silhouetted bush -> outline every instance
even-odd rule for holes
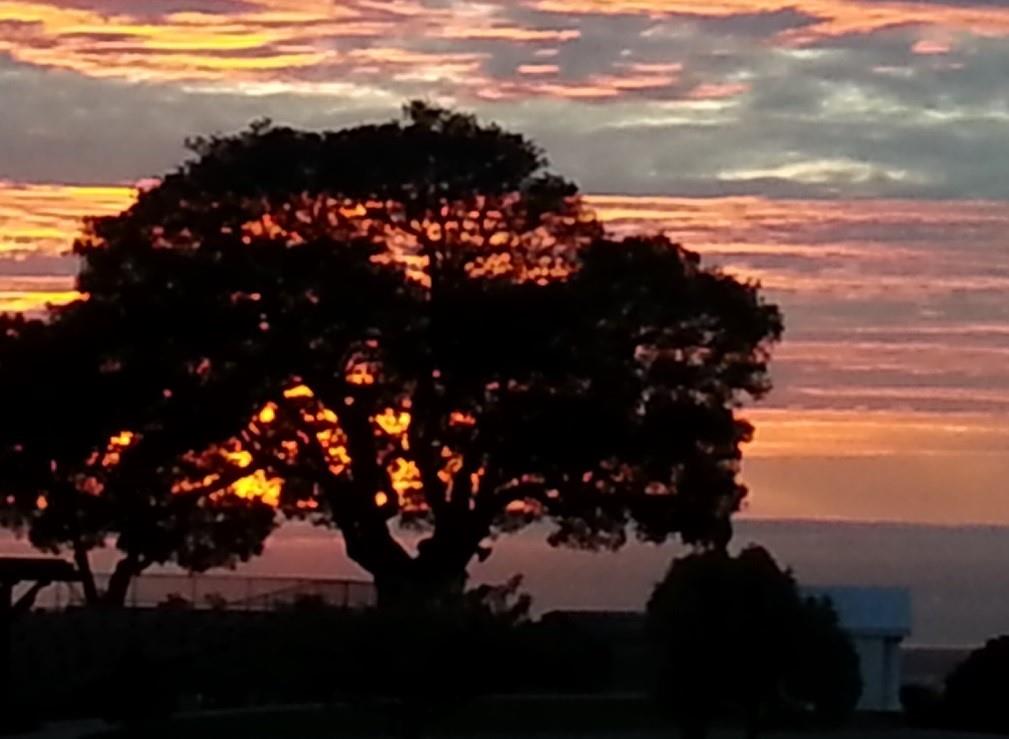
[[[516,596],[520,580],[516,579],[501,588],[480,588],[458,603],[412,605],[374,610],[360,615],[342,667],[336,672],[340,694],[360,706],[377,709],[392,725],[391,730],[404,737],[416,737],[468,701],[482,695],[508,691],[518,676],[519,635],[516,627],[525,617],[529,599]]]
[[[973,652],[950,673],[945,682],[945,717],[948,723],[955,728],[998,733],[1009,733],[1009,702],[1006,698],[1009,681],[1009,636],[1000,636],[987,642],[983,647]]]
[[[656,645],[659,661],[659,698],[676,713],[688,736],[704,736],[711,721],[721,717],[744,718],[752,736],[767,718],[791,712],[830,722],[840,721],[853,711],[861,691],[858,659],[850,640],[839,628],[836,615],[828,602],[802,599],[791,573],[781,569],[766,550],[752,546],[735,558],[722,551],[709,551],[678,559],[655,590],[648,605],[649,632]]]
[[[192,608],[192,602],[180,594],[176,593],[169,593],[157,606],[160,608],[175,610],[186,610]]]
[[[521,690],[532,692],[567,693],[586,693],[599,692],[610,687],[612,682],[613,658],[611,646],[562,618],[548,616],[537,622],[524,626],[520,633],[521,655],[513,661],[518,663],[519,674],[517,682]]]

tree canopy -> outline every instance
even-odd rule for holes
[[[76,406],[87,441],[72,450],[78,455],[125,431],[149,442],[156,463],[142,466],[169,494],[148,497],[171,502],[180,491],[214,511],[212,498],[240,478],[245,496],[340,529],[350,557],[374,575],[384,594],[458,590],[471,559],[486,556],[493,537],[543,519],[553,522],[552,544],[619,548],[630,531],[653,542],[678,534],[687,542],[721,547],[730,537],[729,519],[746,494],[737,477],[741,448],[753,431],[737,414],[741,403],[768,392],[768,356],[783,327],[778,309],[764,301],[757,287],[702,265],[698,256],[659,236],[610,239],[569,182],[549,172],[544,154],[525,138],[459,113],[412,103],[404,120],[320,133],[259,124],[238,135],[193,140],[193,158],[140,194],[136,205],[118,216],[95,219],[74,249],[83,261],[77,286],[89,299],[55,311],[37,328],[42,358],[68,333],[70,359],[94,384]],[[425,531],[414,553],[396,538],[395,522]]]

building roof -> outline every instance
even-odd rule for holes
[[[872,636],[905,637],[910,635],[912,627],[911,608],[911,598],[908,590],[900,588],[838,586],[824,587],[803,587],[803,593],[815,597],[826,597],[831,601],[838,615],[841,626],[853,636]]]

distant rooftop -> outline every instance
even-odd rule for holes
[[[829,598],[838,614],[842,627],[853,635],[905,637],[911,634],[911,598],[908,590],[900,588],[841,586],[817,587],[802,587],[803,592],[809,596]]]

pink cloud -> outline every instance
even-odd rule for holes
[[[530,75],[534,76],[541,75],[555,75],[560,71],[560,67],[552,64],[524,64],[518,66],[516,70],[520,75]]]
[[[930,39],[921,39],[914,43],[911,49],[912,53],[919,55],[945,55],[950,53],[953,48],[951,43],[945,41]]]
[[[743,94],[749,91],[750,87],[747,83],[702,83],[691,89],[687,94],[688,98],[694,100],[716,100],[732,98]]]

